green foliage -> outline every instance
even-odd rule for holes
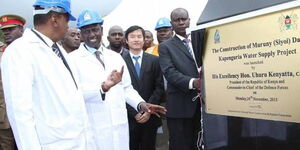
[[[0,29],[0,41],[3,42],[4,42],[4,39],[2,31]]]

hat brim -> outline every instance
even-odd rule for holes
[[[18,26],[20,25],[14,24],[10,24],[2,26],[1,25],[0,29],[2,29],[14,27]]]
[[[69,20],[72,21],[76,21],[76,19],[73,15],[69,14]]]

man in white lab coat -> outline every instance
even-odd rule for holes
[[[70,0],[37,0],[34,4],[34,29],[26,29],[22,37],[16,40],[8,46],[2,57],[1,67],[4,91],[8,117],[12,128],[17,145],[19,150],[96,150],[89,146],[88,119],[82,94],[79,87],[76,74],[73,70],[75,68],[67,57],[65,51],[55,43],[63,37],[67,30],[69,20],[75,20],[70,11]]]
[[[79,49],[70,53],[71,58],[73,59],[79,71],[79,77],[82,84],[86,107],[94,135],[94,138],[97,144],[97,149],[102,150],[129,150],[129,134],[127,112],[125,103],[127,103],[137,110],[140,111],[147,106],[152,111],[156,111],[165,112],[165,108],[159,106],[146,103],[133,88],[131,85],[131,80],[126,64],[122,58],[121,55],[111,50],[106,49],[101,43],[103,27],[102,29],[103,20],[96,11],[88,10],[84,10],[79,14],[77,26],[80,28],[82,37],[84,41],[81,45]],[[123,72],[123,74],[121,82],[110,88],[106,88],[106,83],[105,81],[113,71],[119,72]],[[99,85],[103,84],[101,91],[99,91]]]

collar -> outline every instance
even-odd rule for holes
[[[83,45],[90,53],[94,54],[97,50],[97,49],[87,46],[89,45],[84,44]],[[98,50],[99,51],[103,54],[103,47],[102,44]]]
[[[33,29],[36,33],[42,37],[42,38],[50,48],[51,48],[54,43],[52,40],[45,35],[33,28]],[[32,31],[31,30],[31,32],[32,32]]]
[[[182,41],[186,39],[186,38],[182,36],[177,34],[174,34]],[[191,41],[191,37],[189,33],[188,36],[187,40],[188,39],[190,41]]]
[[[134,54],[129,50],[129,53],[132,60],[133,58],[133,56],[140,56],[141,60],[140,58],[141,61],[143,54],[143,50],[141,50],[139,54],[136,55]]]

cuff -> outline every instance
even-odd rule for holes
[[[189,82],[189,89],[194,89],[193,86],[193,82],[195,79],[196,78],[192,78]]]
[[[141,108],[141,104],[145,103],[147,102],[141,102],[137,105],[137,109],[139,113],[143,114],[144,112]]]
[[[105,95],[106,91],[105,93],[102,88],[103,82],[100,87],[100,92],[103,102],[105,99]]]

